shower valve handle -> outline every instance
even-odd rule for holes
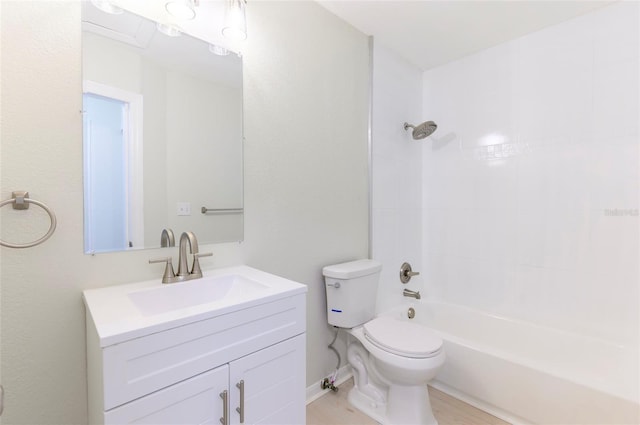
[[[403,263],[400,269],[400,281],[405,284],[409,282],[412,276],[415,276],[420,274],[421,273],[412,271],[411,265],[409,263],[405,262],[406,263]]]

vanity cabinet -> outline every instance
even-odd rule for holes
[[[296,288],[290,292],[254,300],[247,304],[208,312],[171,314],[138,318],[139,326],[126,325],[127,333],[120,334],[113,329],[121,327],[121,320],[114,320],[107,325],[97,325],[105,305],[95,293],[85,293],[87,308],[87,344],[89,420],[93,424],[221,424],[248,424],[305,424],[305,289]]]
[[[106,412],[104,418],[106,424],[255,424],[259,423],[272,424],[301,424],[305,423],[304,392],[300,387],[300,378],[304,376],[304,353],[305,339],[302,334],[293,338],[244,357],[232,362]]]
[[[110,410],[104,413],[104,423],[109,424],[211,424],[217,423],[216,418],[222,417],[224,408],[219,394],[223,391],[228,391],[228,364],[215,369],[128,403],[124,405]]]

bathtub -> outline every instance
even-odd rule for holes
[[[385,314],[420,323],[436,331],[443,339],[447,360],[432,386],[512,423],[563,424],[640,424],[640,407],[638,403],[639,359],[638,347],[626,347],[609,342],[493,315],[456,305],[427,301],[419,301],[406,304]],[[411,320],[407,316],[408,307],[415,308],[415,317]]]

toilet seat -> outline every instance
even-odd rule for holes
[[[368,322],[363,325],[364,336],[370,343],[383,350],[390,353],[405,357],[414,358],[427,358],[434,357],[442,351],[442,339],[430,330],[421,325],[399,320],[386,316],[382,316]]]

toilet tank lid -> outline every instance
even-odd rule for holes
[[[369,275],[380,272],[382,268],[382,264],[376,260],[365,259],[359,260],[342,263],[334,265],[325,266],[322,270],[324,276],[339,279],[350,279]]]

